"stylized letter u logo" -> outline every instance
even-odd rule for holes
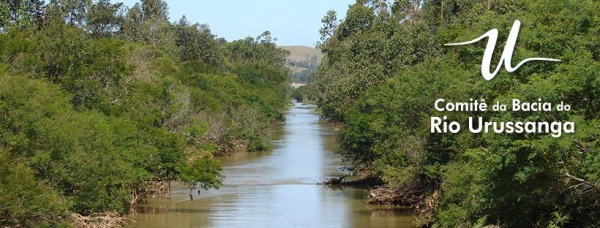
[[[514,49],[517,39],[520,28],[521,21],[516,20],[513,25],[504,49],[499,62],[494,72],[490,72],[490,68],[492,57],[498,36],[498,29],[493,29],[487,32],[478,38],[467,42],[444,44],[447,46],[452,46],[465,45],[475,43],[487,37],[489,38],[484,54],[482,61],[481,68],[481,72],[483,77],[487,80],[492,80],[499,71],[503,62],[505,66],[505,69],[509,72],[514,72],[521,66],[527,62],[532,61],[550,61],[561,62],[557,59],[545,58],[528,58],[524,60],[519,63],[514,67],[511,66],[511,62]]]

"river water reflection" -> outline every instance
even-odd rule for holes
[[[149,199],[146,204],[139,205],[137,212],[127,216],[137,221],[127,226],[148,228],[169,227],[390,227],[414,227],[411,211],[400,207],[382,206],[370,206],[365,204],[366,191],[353,188],[334,189],[315,184],[330,176],[344,174],[340,169],[340,158],[333,153],[337,145],[336,136],[328,122],[319,121],[319,117],[311,107],[297,103],[286,112],[287,122],[274,127],[271,137],[275,149],[269,152],[239,153],[229,157],[220,158],[225,178],[222,188],[217,190],[202,191],[199,196],[195,190],[192,194],[195,200],[189,201],[190,189],[183,186],[173,187],[171,201],[164,198]]]

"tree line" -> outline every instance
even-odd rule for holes
[[[338,20],[335,12],[330,10],[324,18],[319,45],[325,56],[312,83],[303,95],[317,101],[324,118],[344,124],[340,133],[341,153],[347,166],[357,173],[365,173],[386,182],[384,187],[397,196],[391,202],[413,206],[417,210],[420,224],[435,227],[479,227],[490,225],[505,227],[595,227],[600,225],[600,155],[598,134],[600,103],[597,98],[599,93],[600,51],[597,38],[600,30],[600,19],[596,12],[600,7],[599,1],[436,0],[358,0],[348,8],[345,20]],[[430,132],[431,116],[444,116],[465,126],[470,116],[483,118],[487,121],[571,121],[577,124],[575,133],[554,138],[549,134],[474,134],[468,131],[443,134]],[[496,66],[514,20],[521,20],[521,29],[511,65],[529,57],[547,57],[561,59],[561,63],[540,61],[527,63],[511,74],[502,69],[491,81],[483,80],[480,69],[487,39],[471,45],[448,47],[443,44],[471,41],[495,27],[499,30],[498,44],[492,60],[492,71]],[[556,104],[563,102],[572,105],[571,111],[517,112],[439,112],[434,109],[434,102],[440,98],[454,102],[484,99],[489,105],[498,102],[509,104],[512,99],[535,101],[539,99]]]
[[[208,25],[189,22],[185,17],[170,23],[167,3],[161,0],[142,0],[130,8],[107,0],[0,1],[0,224],[13,227],[56,227],[69,226],[71,213],[86,215],[107,212],[122,213],[131,208],[150,190],[150,183],[178,181],[188,184],[199,184],[203,189],[218,188],[223,178],[220,166],[213,156],[231,153],[238,150],[259,151],[270,147],[266,138],[270,122],[284,119],[281,111],[288,102],[289,86],[285,58],[289,53],[277,47],[268,31],[254,38],[231,41],[215,37]]]

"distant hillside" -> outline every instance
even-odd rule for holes
[[[320,50],[317,49],[313,47],[303,46],[278,46],[282,49],[290,51],[290,56],[287,58],[293,61],[301,61],[306,60],[308,54],[308,58],[309,58],[315,55],[317,56],[317,62],[321,62],[320,61],[323,55]]]
[[[292,81],[299,83],[306,83],[310,81],[310,76],[315,73],[318,66],[323,56],[320,50],[313,47],[301,46],[280,46],[280,48],[290,51],[290,54],[287,59],[286,66],[292,70]]]

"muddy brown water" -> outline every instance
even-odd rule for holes
[[[333,152],[337,147],[336,135],[329,123],[321,121],[311,106],[295,103],[294,107],[289,108],[286,112],[287,120],[285,124],[276,124],[271,135],[274,150],[268,152],[240,153],[219,159],[223,167],[223,173],[226,177],[222,187],[218,190],[202,191],[199,196],[196,189],[192,191],[186,186],[172,186],[172,200],[161,197],[149,198],[146,203],[139,205],[136,212],[126,216],[136,221],[125,227],[154,228],[175,227],[297,227],[414,227],[414,217],[410,209],[391,206],[373,206],[365,204],[366,190],[347,187],[334,189],[315,184],[332,176],[346,174],[340,168],[341,158]],[[192,201],[189,196],[190,192],[194,196]]]

